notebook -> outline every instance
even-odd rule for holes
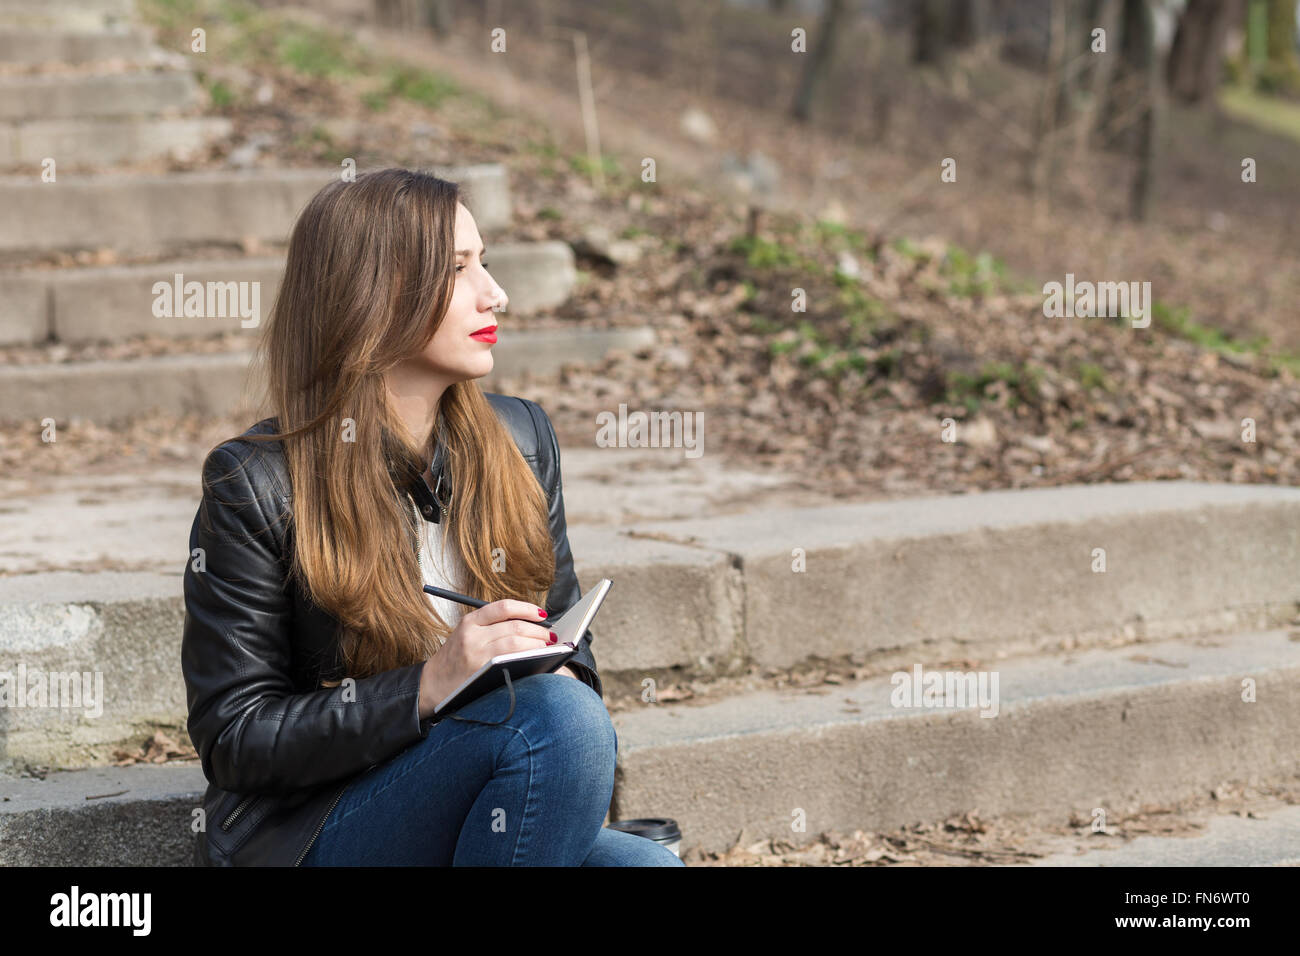
[[[576,654],[578,643],[589,627],[612,585],[611,579],[602,579],[558,618],[550,628],[557,638],[557,643],[549,646],[497,655],[490,659],[435,708],[434,717],[443,717],[505,683],[504,675],[508,670],[512,682],[532,674],[554,672]]]

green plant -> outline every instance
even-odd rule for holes
[[[1236,340],[1230,332],[1195,322],[1190,316],[1190,310],[1187,306],[1171,307],[1158,301],[1151,304],[1151,313],[1154,325],[1213,351],[1242,353],[1260,351],[1268,345],[1268,338],[1259,334],[1246,341]]]
[[[1004,382],[1008,389],[1007,407],[1013,408],[1022,402],[1035,405],[1040,399],[1040,384],[1043,377],[1043,370],[1027,363],[992,362],[986,364],[974,375],[958,372],[949,375],[946,399],[949,403],[962,404],[972,415],[988,397],[987,388],[997,382]]]
[[[949,292],[954,295],[965,297],[985,296],[999,289],[1007,274],[1006,265],[985,251],[973,257],[959,247],[950,245],[941,264],[940,272],[949,279]]]
[[[572,170],[584,176],[590,176],[594,168],[592,161],[584,154],[576,154],[568,157],[568,162]],[[607,178],[613,179],[618,177],[621,172],[616,160],[612,156],[602,155],[599,160],[602,171]]]
[[[927,260],[931,258],[930,253],[922,249],[905,237],[901,237],[891,242],[891,247],[896,251],[906,257],[919,260],[923,259]]]
[[[733,240],[729,247],[730,251],[743,255],[750,267],[757,269],[782,268],[795,268],[819,273],[823,271],[820,265],[792,248],[782,243],[760,237],[740,236]]]
[[[1101,389],[1108,392],[1114,389],[1104,371],[1099,365],[1089,362],[1078,363],[1076,370],[1077,378],[1083,387],[1089,389]]]
[[[850,327],[850,337],[856,345],[862,342],[891,318],[888,311],[882,302],[866,293],[857,281],[836,284],[840,285],[837,301],[844,311],[844,316]]]
[[[459,92],[457,86],[451,81],[433,72],[404,65],[396,65],[390,68],[387,90],[392,95],[428,107],[438,107],[449,97]]]
[[[348,55],[345,42],[339,37],[324,31],[296,24],[295,29],[285,32],[280,36],[276,52],[281,65],[313,77],[326,77],[353,74],[356,70]]]
[[[231,106],[236,100],[235,94],[227,84],[220,80],[216,80],[207,85],[207,89],[213,107],[219,109]]]
[[[812,226],[812,232],[817,242],[832,248],[846,248],[867,256],[870,260],[874,258],[867,239],[863,233],[838,223],[827,220],[817,220]]]

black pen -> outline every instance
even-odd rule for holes
[[[429,585],[424,585],[423,590],[438,597],[475,608],[484,607],[488,602],[449,590]],[[535,621],[550,630],[551,622],[544,620]]]

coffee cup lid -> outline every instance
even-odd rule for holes
[[[611,822],[607,828],[632,833],[653,840],[680,839],[681,833],[675,820],[668,818],[639,818],[635,819]]]

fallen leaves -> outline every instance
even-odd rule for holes
[[[113,750],[113,766],[125,766],[141,763],[161,764],[174,759],[197,759],[198,755],[192,746],[179,744],[163,731],[158,731],[141,745],[139,752],[134,753],[121,748]]]
[[[779,837],[746,842],[746,831],[742,829],[733,847],[723,853],[695,853],[690,861],[694,865],[743,866],[836,866],[851,867],[911,865],[952,865],[954,859],[960,859],[963,865],[995,865],[1027,862],[1045,854],[1019,846],[1017,837],[1008,832],[995,840],[989,838],[991,827],[974,811],[969,811],[936,824],[916,824],[887,833],[856,829],[848,833],[829,831],[814,835],[810,841],[800,844]]]

